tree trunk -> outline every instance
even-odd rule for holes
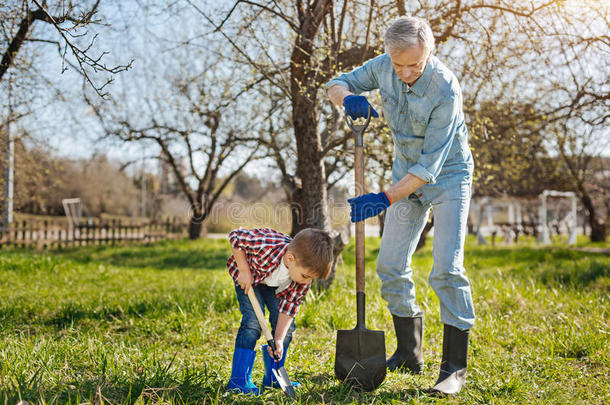
[[[321,146],[321,138],[317,131],[317,120],[315,114],[315,104],[316,100],[314,95],[306,96],[300,95],[293,102],[293,122],[297,144],[297,176],[301,179],[302,187],[292,194],[300,200],[292,207],[293,215],[293,224],[292,235],[307,227],[322,229],[330,233],[331,229],[327,203],[326,179]],[[344,234],[339,232],[332,234],[334,242],[334,258],[331,273],[327,280],[316,280],[315,289],[327,289],[332,283],[336,274],[336,269],[339,257],[346,244]]]
[[[209,213],[203,213],[201,209],[194,209],[192,215],[190,219],[189,228],[189,239],[194,240],[198,239],[203,236],[207,235],[207,226],[205,225],[205,221]],[[197,198],[200,200],[200,197]],[[201,207],[201,204],[198,205]]]
[[[385,222],[386,211],[384,211],[378,215],[379,227],[379,237],[381,238],[383,235],[384,228]]]
[[[295,41],[290,60],[290,93],[292,109],[292,118],[297,150],[297,175],[301,180],[302,187],[301,204],[302,220],[293,232],[310,227],[331,231],[327,200],[326,177],[323,159],[324,159],[321,137],[318,131],[318,121],[316,109],[318,91],[321,84],[317,75],[316,60],[312,58],[314,42],[319,30],[320,25],[328,13],[332,11],[332,1],[324,0],[298,9],[300,26],[298,35]],[[338,258],[345,245],[339,235],[334,240],[334,262],[328,281],[316,283],[318,288],[326,288],[331,284],[335,276]]]
[[[591,227],[591,231],[590,240],[593,242],[604,242],[607,237],[607,230],[605,224],[601,221],[596,218],[589,217],[589,223]]]
[[[203,227],[203,223],[198,220],[199,219],[191,218],[191,220],[189,224],[189,239],[194,240],[199,239],[201,236],[202,231]]]
[[[297,145],[297,175],[302,181],[302,202],[303,220],[298,230],[308,227],[313,227],[327,230],[331,229],[328,214],[325,169],[323,163],[321,139],[317,131],[317,118],[315,114],[315,96],[302,95],[293,100],[293,123]]]
[[[290,207],[291,215],[291,229],[290,236],[294,237],[301,227],[304,222],[303,217],[302,189],[295,179],[292,178],[284,182],[288,185],[284,187]]]
[[[341,231],[334,231],[330,233],[334,241],[333,254],[334,258],[331,273],[329,277],[325,280],[316,280],[313,287],[319,290],[327,289],[332,283],[336,275],[336,268],[341,257],[342,252],[349,241],[349,237],[347,232]]]
[[[606,227],[603,221],[599,220],[592,200],[585,188],[583,184],[579,182],[578,185],[578,190],[580,195],[580,199],[585,209],[588,214],[587,217],[589,225],[591,228],[590,240],[593,242],[602,242],[606,240],[607,234]]]
[[[293,238],[296,234],[300,228],[300,227],[303,222],[303,213],[301,201],[301,195],[302,193],[300,189],[297,189],[291,196],[290,202],[291,218],[292,221],[291,226],[291,231],[290,236]]]

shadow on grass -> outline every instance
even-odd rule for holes
[[[467,249],[466,256],[469,261],[481,262],[493,264],[499,264],[506,265],[507,261],[518,266],[524,264],[534,264],[544,259],[550,254],[555,260],[570,260],[579,259],[588,255],[588,253],[566,249],[556,248],[550,248],[544,249],[529,247],[504,248],[492,247],[473,248]]]
[[[105,246],[72,249],[55,253],[57,255],[82,264],[97,263],[118,267],[141,268],[149,268],[157,270],[193,269],[200,270],[215,270],[225,268],[230,252],[228,246],[220,241],[212,241],[208,243],[201,241],[170,241],[146,245],[113,247]]]
[[[607,279],[610,275],[609,255],[604,252],[588,252],[566,248],[535,248],[523,247],[521,248],[498,248],[488,249],[484,248],[472,249],[467,252],[468,264],[474,266],[478,271],[495,270],[500,267],[513,269],[508,275],[529,279],[534,279],[551,286],[581,288],[595,288],[608,289]]]
[[[610,264],[607,264],[593,260],[584,268],[570,266],[566,267],[552,269],[542,272],[539,278],[546,284],[556,284],[573,286],[575,288],[580,288],[582,287],[599,289],[608,292],[610,291]]]
[[[94,307],[85,307],[77,303],[68,302],[61,306],[47,318],[43,320],[45,324],[55,326],[60,329],[72,327],[80,321],[87,319],[102,321],[108,321],[119,320],[142,316],[146,313],[150,313],[154,311],[162,311],[175,309],[175,303],[168,300],[159,299],[155,300],[146,299],[133,302],[128,305],[104,306],[100,308]]]

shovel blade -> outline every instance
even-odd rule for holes
[[[286,370],[285,367],[282,367],[277,370],[272,367],[272,372],[279,384],[281,388],[286,394],[288,397],[293,398],[296,396],[294,388]]]
[[[385,380],[386,370],[385,345],[384,331],[374,331],[363,328],[357,328],[353,330],[339,330],[337,333],[335,367],[335,375],[337,379],[354,387],[366,391],[371,391],[377,388]]]

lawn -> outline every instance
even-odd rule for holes
[[[230,245],[225,240],[169,241],[147,246],[114,247],[92,247],[38,254],[27,251],[0,252],[0,403],[13,404],[22,399],[32,403],[288,403],[280,390],[270,390],[258,398],[224,392],[224,387],[229,376],[234,338],[240,317],[230,278],[224,268]],[[337,403],[592,404],[607,403],[610,393],[610,254],[572,250],[560,245],[544,248],[531,244],[514,247],[477,246],[469,237],[465,259],[473,290],[478,320],[471,336],[468,383],[457,397],[438,399],[426,393],[437,377],[442,339],[437,299],[425,281],[431,265],[431,243],[414,257],[418,299],[426,314],[424,353],[426,362],[425,374],[416,376],[389,373],[381,387],[373,393],[354,392],[338,383],[333,377],[335,330],[352,328],[355,323],[355,300],[353,274],[353,244],[346,249],[335,282],[327,292],[310,293],[297,319],[297,329],[286,366],[292,378],[303,383],[297,394],[297,403]],[[367,238],[367,322],[370,329],[385,330],[388,355],[396,345],[390,316],[379,294],[379,282],[374,271],[379,239]],[[254,380],[260,383],[263,368],[260,353],[255,363]]]

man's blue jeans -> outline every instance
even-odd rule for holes
[[[391,205],[386,214],[383,234],[377,262],[377,272],[382,282],[381,295],[388,303],[388,308],[393,315],[404,317],[414,317],[421,313],[415,301],[415,288],[412,277],[411,259],[427,219],[430,208],[434,210],[433,266],[428,281],[440,300],[440,313],[442,322],[462,330],[470,329],[474,325],[475,315],[470,286],[463,267],[466,227],[470,198],[466,198],[423,204],[416,196],[412,195]]]
[[[242,320],[236,338],[235,347],[254,350],[256,343],[260,337],[262,330],[259,324],[252,306],[248,297],[240,287],[235,287],[240,310],[242,314]],[[271,326],[273,336],[275,336],[275,330],[279,313],[279,299],[275,297],[275,291],[277,287],[270,287],[263,284],[252,287],[264,314],[266,308],[269,312],[269,319]],[[295,324],[293,320],[284,340],[284,347],[287,348],[291,341],[293,333],[295,329]]]

